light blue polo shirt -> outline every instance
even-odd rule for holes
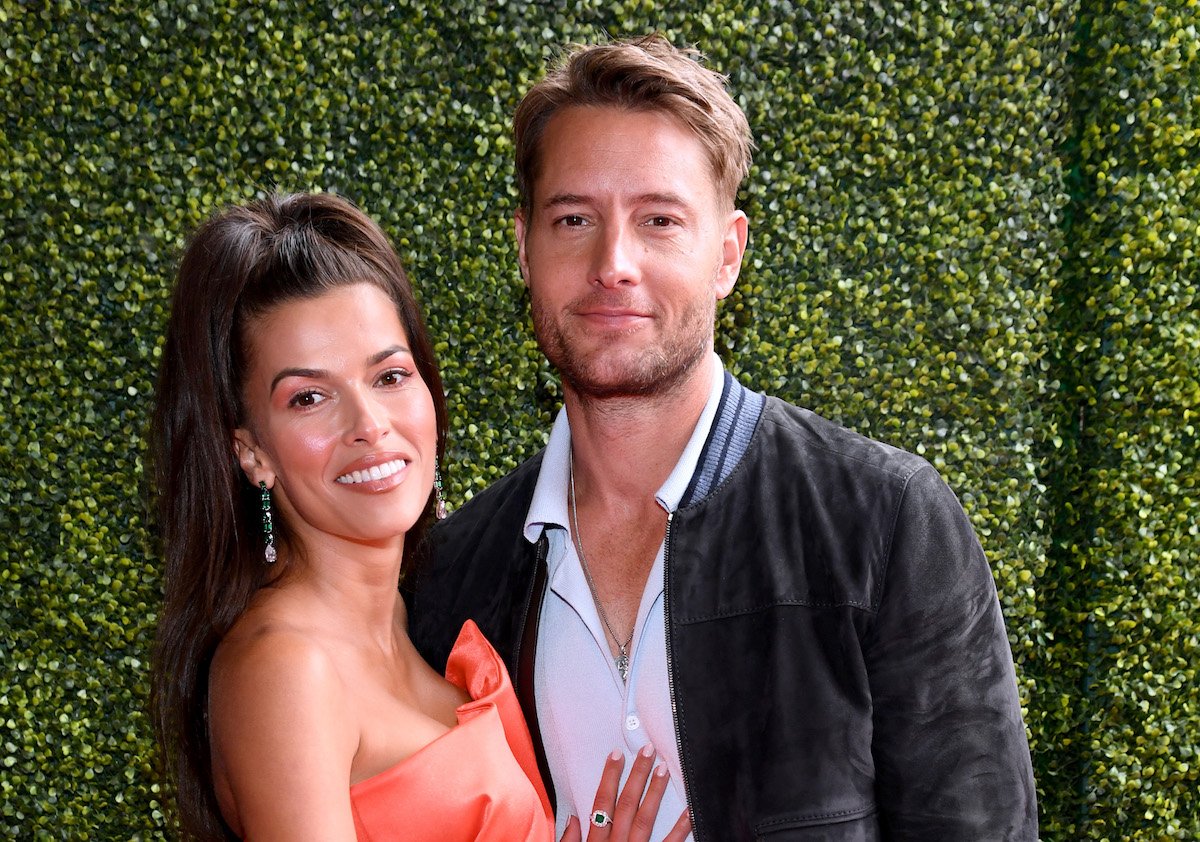
[[[638,611],[630,654],[631,664],[628,684],[622,683],[569,532],[568,503],[570,428],[565,408],[556,416],[523,530],[526,539],[535,544],[545,529],[548,540],[548,586],[543,600],[535,669],[535,695],[540,729],[557,798],[557,833],[560,837],[571,814],[582,818],[584,836],[605,759],[615,747],[625,751],[625,777],[640,747],[652,743],[671,774],[651,839],[660,840],[669,832],[687,804],[679,757],[668,682],[663,591],[664,581],[664,549],[660,543]],[[720,358],[712,354],[710,395],[690,438],[672,472],[655,496],[666,512],[674,512],[691,481],[720,403],[725,373]]]

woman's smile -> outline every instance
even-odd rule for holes
[[[351,470],[337,477],[336,482],[343,485],[364,486],[373,491],[390,489],[404,480],[403,472],[408,463],[405,459],[397,458],[380,463]],[[396,481],[389,483],[381,482],[396,476]]]

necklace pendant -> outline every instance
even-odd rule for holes
[[[627,683],[630,664],[628,654],[623,652],[614,660],[623,683]]]

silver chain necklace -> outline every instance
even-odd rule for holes
[[[627,683],[630,665],[629,652],[633,637],[634,629],[632,629],[627,640],[622,644],[609,621],[597,593],[589,567],[584,554],[578,523],[573,463],[573,453],[569,453],[569,474],[570,504],[572,523],[572,536],[581,564],[584,575],[599,616],[607,632],[619,649],[619,654],[614,660],[623,683]]]

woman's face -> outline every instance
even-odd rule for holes
[[[285,302],[246,326],[250,364],[243,386],[248,426],[235,430],[235,447],[243,470],[254,485],[264,480],[292,532],[309,552],[325,547],[345,549],[347,543],[402,547],[404,533],[418,521],[430,495],[436,463],[436,422],[432,395],[418,373],[408,340],[391,299],[375,285],[356,282],[315,298]]]

